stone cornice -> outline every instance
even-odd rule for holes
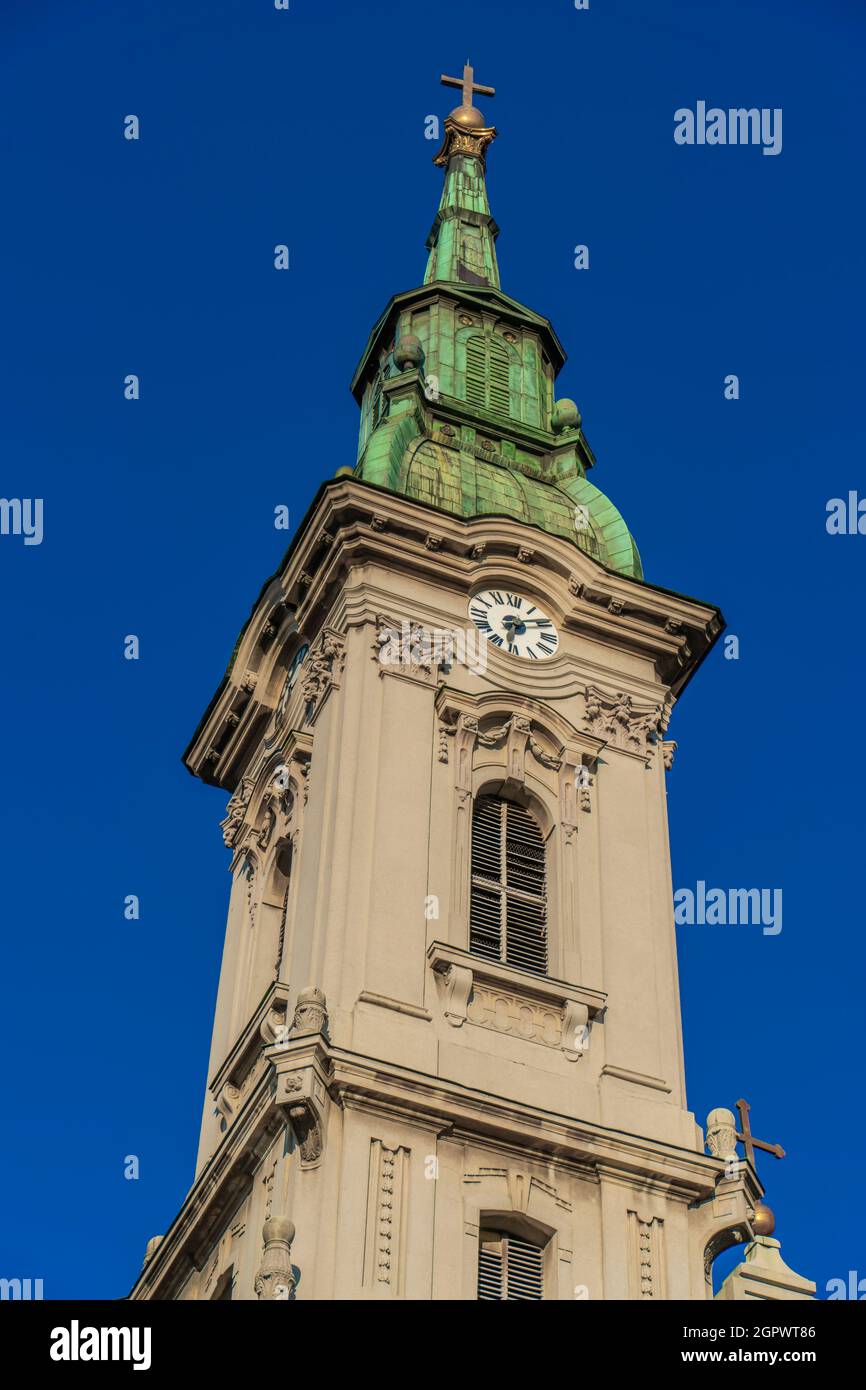
[[[241,1033],[209,1083],[209,1090],[216,1096],[226,1083],[239,1084],[249,1072],[264,1047],[274,1041],[274,1027],[287,1024],[287,1007],[291,991],[289,986],[280,982],[275,982],[270,985],[247,1026]]]
[[[341,1049],[331,1050],[330,1092],[344,1104],[359,1100],[394,1105],[396,1114],[407,1110],[449,1123],[452,1135],[529,1147],[540,1156],[605,1166],[609,1171],[646,1177],[651,1171],[666,1190],[693,1202],[711,1198],[725,1165],[704,1154],[557,1114],[400,1067],[360,1056]]]
[[[321,491],[279,573],[266,586],[237,645],[234,660],[184,756],[188,768],[196,775],[234,792],[252,751],[264,734],[279,699],[284,651],[297,644],[299,633],[314,646],[324,627],[340,628],[335,605],[348,602],[343,587],[350,566],[380,561],[465,595],[476,582],[538,586],[548,596],[565,628],[652,659],[663,683],[654,693],[661,701],[668,687],[676,696],[683,688],[721,631],[722,621],[715,607],[613,573],[565,540],[509,518],[487,517],[468,521],[349,477],[336,479]],[[564,654],[534,668],[532,678],[541,698],[554,698],[574,688],[575,660]],[[491,679],[501,684],[513,681],[516,669],[501,652],[489,652]],[[532,539],[532,564],[520,563],[529,535]]]

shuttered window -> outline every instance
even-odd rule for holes
[[[478,1299],[482,1301],[543,1301],[543,1250],[537,1246],[513,1236],[483,1229],[480,1234],[478,1276]]]
[[[532,815],[519,805],[498,797],[479,797],[474,804],[472,827],[472,871],[470,921],[470,950],[473,954],[540,974],[547,972],[546,869],[544,843],[540,827]]]
[[[505,345],[499,338],[489,335],[473,334],[466,341],[466,398],[468,404],[508,416],[510,412],[509,368],[509,353]]]
[[[376,377],[373,384],[370,414],[370,424],[371,430],[376,428],[380,421],[384,413],[383,388],[383,382],[384,378],[383,373],[379,372]]]

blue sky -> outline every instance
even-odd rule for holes
[[[2,496],[44,498],[43,544],[0,536],[0,588],[5,626],[2,1017],[6,1132],[0,1176],[11,1201],[0,1236],[0,1274],[44,1279],[46,1297],[119,1297],[132,1285],[149,1236],[167,1229],[192,1178],[228,889],[227,856],[218,827],[227,797],[190,779],[179,758],[226,666],[236,635],[287,540],[272,524],[279,503],[299,522],[320,481],[355,458],[357,415],[347,384],[371,326],[391,293],[419,284],[441,182],[423,121],[454,103],[437,79],[472,57],[500,135],[488,162],[503,289],[551,318],[569,354],[559,391],[578,400],[598,463],[592,480],[616,501],[638,540],[648,580],[719,603],[741,647],[736,662],[715,651],[688,690],[670,728],[680,747],[668,787],[675,885],[782,888],[784,930],[772,938],[754,927],[678,927],[690,1107],[697,1117],[746,1095],[757,1135],[783,1143],[790,1157],[760,1163],[788,1263],[819,1282],[866,1269],[862,1207],[866,1137],[862,1099],[863,891],[862,584],[866,537],[826,534],[827,499],[866,489],[862,370],[864,292],[862,71],[866,18],[856,0],[703,3],[525,3],[292,0],[288,14],[264,0],[194,0],[132,5],[4,2],[1,102],[4,143]],[[674,144],[674,110],[697,104],[783,108],[783,151]],[[292,270],[273,270],[274,244],[289,244]],[[123,400],[123,377],[140,374],[141,400]],[[141,660],[122,660],[125,634],[139,634]],[[140,116],[141,140],[123,140],[123,117]],[[141,1179],[123,1180],[124,1155],[139,1155]],[[141,921],[123,920],[128,893],[141,897]],[[573,269],[575,244],[590,246],[590,270]],[[723,399],[726,374],[740,376],[740,400]]]

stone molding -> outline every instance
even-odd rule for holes
[[[370,1144],[365,1250],[363,1278],[364,1286],[380,1295],[402,1296],[405,1289],[406,1245],[408,1230],[409,1169],[410,1149],[401,1145],[390,1147],[378,1138],[372,1138]]]

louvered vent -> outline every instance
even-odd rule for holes
[[[501,1301],[503,1297],[503,1241],[497,1238],[487,1240],[482,1239],[479,1246],[478,1299],[484,1301]]]
[[[509,368],[509,353],[504,343],[496,337],[474,334],[466,340],[466,398],[468,404],[508,416],[510,412]]]
[[[509,380],[509,354],[504,344],[496,338],[489,339],[488,382],[488,402],[491,410],[508,416],[510,405]]]
[[[486,407],[486,362],[485,341],[483,337],[473,335],[466,342],[466,391],[467,403],[482,409]]]
[[[543,1301],[543,1252],[541,1248],[512,1236],[482,1230],[479,1246],[478,1299],[482,1301]]]
[[[547,971],[547,945],[545,848],[539,824],[522,807],[498,797],[481,797],[476,800],[473,810],[472,835],[472,874],[470,920],[470,950],[473,954],[540,974]]]

